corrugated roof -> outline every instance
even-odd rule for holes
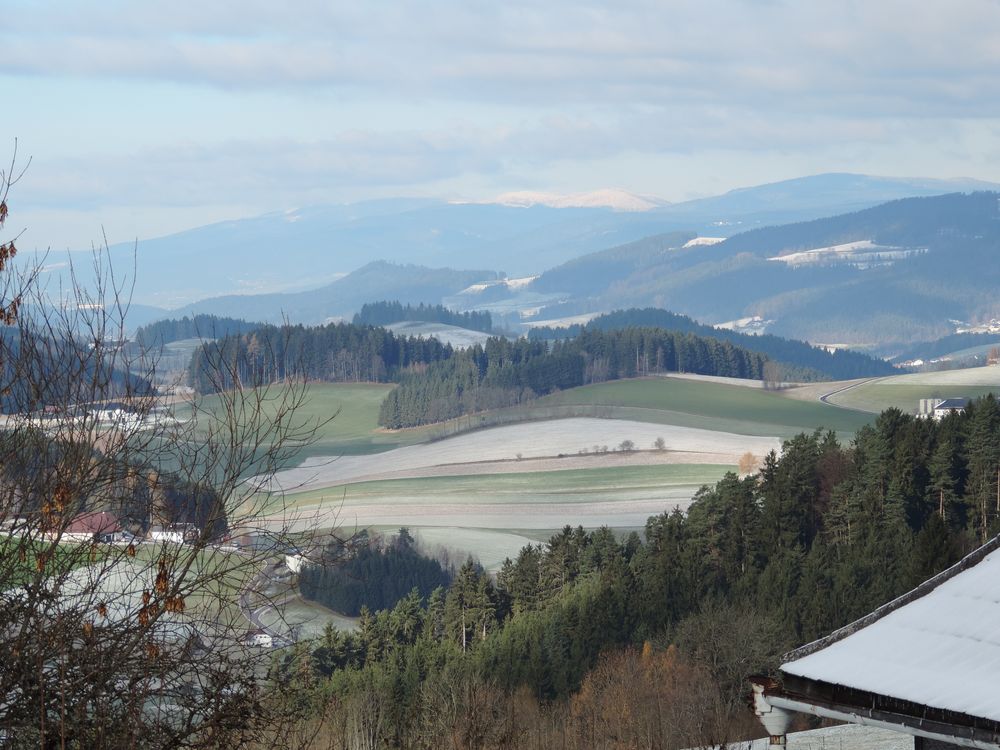
[[[995,541],[907,595],[833,635],[790,654],[793,659],[781,667],[781,671],[788,674],[1000,722],[1000,552]]]

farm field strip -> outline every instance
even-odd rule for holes
[[[343,484],[363,477],[443,465],[571,455],[604,447],[613,448],[628,440],[639,446],[651,446],[659,437],[664,439],[667,456],[674,450],[730,457],[725,463],[735,464],[743,453],[750,451],[760,457],[773,449],[780,449],[780,441],[774,437],[750,436],[686,427],[632,421],[589,418],[571,418],[532,423],[522,423],[481,430],[431,443],[402,447],[382,454],[308,459],[298,467],[280,472],[275,476],[274,486],[292,492]]]
[[[515,524],[527,529],[548,530],[569,524],[593,528],[604,526],[615,528],[642,528],[650,517],[677,509],[686,510],[698,488],[692,486],[665,489],[650,497],[630,498],[622,495],[583,502],[552,502],[545,499],[540,503],[484,502],[473,505],[462,502],[443,502],[436,500],[420,504],[417,499],[401,498],[402,502],[383,502],[342,507],[332,504],[300,507],[296,513],[284,514],[273,523],[292,532],[322,529],[338,529],[343,533],[373,526],[399,527],[444,526],[450,525],[482,529],[506,529]],[[262,519],[262,525],[267,526],[267,519]]]
[[[405,525],[428,546],[440,544],[458,555],[471,553],[490,569],[525,545],[543,540],[567,524],[589,528],[604,526],[620,529],[643,528],[649,516],[687,507],[702,485],[714,483],[734,466],[705,464],[632,467],[518,474],[377,481],[350,485],[329,492],[315,491],[286,497],[294,505],[273,520],[275,525],[291,522],[292,530],[339,528],[341,534],[372,526],[391,532]]]
[[[899,375],[882,378],[878,382],[885,385],[920,385],[943,386],[987,386],[1000,388],[1000,366],[984,366],[932,372],[925,372]]]
[[[894,407],[908,414],[916,413],[920,399],[934,397],[941,398],[962,397],[975,398],[992,393],[1000,393],[1000,386],[993,387],[978,385],[939,385],[908,381],[896,382],[888,382],[882,380],[866,383],[830,396],[829,401],[848,408],[863,410],[876,415],[887,408]]]
[[[472,505],[494,502],[535,502],[537,498],[556,499],[567,503],[566,496],[605,499],[629,493],[633,495],[662,492],[666,488],[688,488],[714,482],[736,466],[725,464],[681,464],[599,468],[513,474],[482,474],[470,476],[436,476],[423,478],[393,479],[353,483],[330,490],[321,489],[287,495],[285,501],[289,507],[311,506],[329,502],[348,510],[356,505],[369,505],[373,500],[385,499],[396,506],[406,502],[425,503],[438,499],[455,499]]]
[[[781,434],[785,436],[822,427],[851,434],[869,421],[866,416],[823,403],[803,401],[787,397],[781,392],[715,382],[668,377],[614,381],[572,389],[540,399],[538,405],[568,404],[640,408],[695,418],[701,423],[733,432],[746,431],[756,435]]]

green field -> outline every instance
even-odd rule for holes
[[[908,414],[916,413],[921,398],[945,398],[966,397],[974,399],[991,393],[1000,394],[1000,387],[975,385],[968,386],[909,383],[888,383],[876,381],[857,386],[831,396],[829,401],[851,409],[858,409],[876,414],[890,407],[895,407]]]
[[[286,499],[307,514],[319,503],[332,505],[336,524],[350,531],[366,527],[390,534],[405,525],[429,552],[445,547],[455,560],[470,555],[490,570],[497,570],[506,557],[514,557],[524,545],[545,541],[565,525],[593,528],[607,526],[621,530],[641,529],[649,517],[687,504],[703,485],[713,485],[727,472],[736,468],[716,463],[617,467],[541,472],[390,480],[358,483],[337,488],[289,495]],[[394,521],[389,523],[381,509],[391,509]],[[317,519],[316,528],[325,525]]]
[[[299,456],[298,460],[313,456],[350,455],[377,453],[426,440],[432,432],[432,427],[390,432],[380,430],[377,424],[379,409],[386,395],[395,386],[383,384],[368,384],[318,383],[309,385],[304,404],[295,413],[296,424],[309,423],[319,425],[313,442]],[[208,396],[201,404],[201,410],[212,411],[219,408],[220,396]],[[264,401],[264,413],[273,415],[278,407],[277,397]],[[177,416],[182,419],[189,415],[190,411],[178,407]],[[276,385],[272,393],[279,393]]]
[[[733,471],[736,467],[716,464],[673,464],[665,465],[614,467],[557,471],[426,477],[360,482],[332,488],[290,494],[285,499],[289,507],[312,505],[326,501],[340,503],[347,507],[384,501],[395,504],[459,501],[470,505],[499,502],[523,503],[612,501],[617,498],[645,492],[660,492],[668,488],[697,488],[704,484],[713,484],[728,471]]]
[[[868,416],[819,402],[802,401],[788,398],[779,392],[710,382],[657,377],[640,379],[615,381],[572,389],[544,397],[537,402],[539,406],[571,406],[610,407],[609,416],[716,430],[740,434],[788,437],[818,428],[832,429],[846,437],[871,420]]]

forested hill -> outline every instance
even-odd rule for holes
[[[586,326],[576,325],[565,328],[536,327],[529,334],[529,338],[551,340],[576,337],[585,329],[616,330],[632,327],[658,327],[718,339],[762,354],[786,366],[786,379],[800,379],[805,370],[812,370],[835,380],[880,376],[899,372],[886,362],[862,353],[848,350],[838,350],[832,353],[804,342],[771,335],[749,335],[702,324],[687,316],[656,308],[631,308],[602,315],[590,321]]]
[[[404,321],[418,321],[430,323],[440,323],[487,333],[493,333],[492,315],[487,311],[455,312],[439,304],[435,305],[420,303],[416,305],[408,304],[404,305],[397,301],[382,301],[363,304],[360,312],[355,314],[352,322],[356,325],[385,326]]]
[[[788,252],[836,245],[861,240],[871,240],[877,245],[910,247],[937,244],[944,238],[996,238],[1000,232],[998,217],[998,192],[978,192],[970,194],[955,193],[946,195],[900,199],[860,211],[809,221],[751,230],[734,236],[708,249],[703,255],[724,257],[741,253],[770,256]]]
[[[674,371],[755,379],[763,377],[766,357],[717,339],[652,328],[633,328],[617,331],[586,330],[573,340],[552,343],[492,337],[484,344],[458,351],[434,338],[396,336],[384,328],[340,323],[311,328],[300,326],[264,326],[252,332],[204,343],[193,355],[190,367],[191,384],[203,394],[257,382],[279,382],[291,377],[330,382],[400,382],[401,386],[390,393],[381,407],[380,424],[393,428],[430,423],[480,411],[515,405],[551,392],[590,383]]]
[[[451,346],[432,338],[397,336],[384,328],[340,323],[333,323],[323,326],[262,326],[251,332],[204,343],[193,355],[189,370],[191,383],[200,393],[210,393],[261,380],[270,383],[296,377],[325,382],[387,382],[397,379],[405,369],[449,358],[454,352]]]
[[[746,676],[773,667],[783,651],[831,632],[913,588],[1000,530],[995,500],[1000,459],[1000,408],[990,396],[937,423],[889,410],[860,430],[851,447],[840,445],[832,434],[803,434],[786,442],[781,456],[768,455],[759,474],[742,478],[732,474],[700,492],[687,513],[667,512],[648,519],[643,534],[620,539],[607,528],[590,532],[567,527],[543,545],[525,546],[515,560],[507,560],[495,581],[467,563],[449,585],[424,598],[414,592],[393,609],[364,618],[357,632],[330,632],[317,643],[308,664],[331,691],[317,691],[328,702],[332,693],[347,706],[363,697],[369,705],[392,707],[378,731],[386,746],[425,747],[444,743],[450,732],[479,730],[485,747],[715,747],[755,731],[745,704]],[[456,685],[481,701],[456,713],[453,704]],[[483,719],[483,704],[500,716],[516,715],[515,726]],[[632,721],[621,721],[621,705],[628,705]]]
[[[137,344],[145,347],[160,346],[179,340],[195,338],[220,338],[226,336],[247,333],[260,327],[262,323],[227,317],[205,314],[198,314],[191,317],[185,316],[179,319],[160,320],[141,327],[136,332],[134,338]]]
[[[427,424],[481,411],[516,405],[550,392],[592,383],[664,372],[682,372],[756,379],[763,377],[766,357],[723,341],[655,328],[630,328],[607,331],[588,329],[572,340],[552,342],[491,338],[485,345],[454,352],[451,357],[435,363],[423,370],[403,374],[400,387],[387,395],[380,412],[380,424],[392,428]]]
[[[661,237],[581,257],[543,274],[529,289],[552,294],[561,301],[540,312],[541,319],[631,307],[662,307],[712,323],[757,316],[770,320],[769,332],[802,340],[871,347],[892,353],[915,341],[934,339],[955,332],[953,320],[983,322],[1000,316],[996,290],[1000,284],[1000,265],[995,261],[1000,235],[1000,194],[991,191],[899,200],[863,210],[806,222],[754,229],[714,243],[678,244],[680,240]]]

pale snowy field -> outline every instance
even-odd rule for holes
[[[661,376],[666,378],[698,381],[715,383],[759,389],[764,389],[764,382],[759,379],[750,379],[730,377],[704,375],[692,373],[672,373]]]
[[[1000,386],[1000,366],[985,366],[953,370],[907,374],[882,378],[874,381],[881,385],[942,385],[971,386],[975,385],[988,386]]]
[[[280,472],[275,476],[274,486],[288,492],[298,492],[391,475],[397,477],[416,472],[426,476],[426,467],[442,467],[441,475],[449,475],[448,465],[575,455],[585,451],[591,453],[604,448],[612,451],[624,441],[631,440],[639,449],[649,449],[658,437],[665,440],[664,463],[676,462],[693,463],[705,462],[705,454],[711,455],[711,462],[735,464],[747,451],[762,457],[772,450],[780,450],[780,440],[775,437],[750,436],[693,428],[623,420],[608,420],[592,418],[573,418],[509,425],[474,432],[431,443],[403,447],[373,455],[311,458],[296,468]]]
[[[484,344],[490,336],[490,334],[441,323],[431,323],[412,321],[402,321],[385,327],[397,335],[429,338],[433,337],[456,348],[466,348],[479,344]]]
[[[321,505],[303,506],[270,519],[261,519],[261,525],[278,527],[291,532],[305,532],[320,529],[338,529],[342,535],[371,526],[392,528],[409,527],[415,534],[424,527],[453,528],[454,532],[443,546],[482,557],[485,566],[504,555],[514,555],[523,545],[520,539],[490,537],[490,547],[481,551],[469,539],[486,530],[530,529],[535,530],[557,530],[566,525],[596,528],[603,526],[614,528],[643,528],[650,517],[678,509],[684,511],[689,507],[697,487],[668,487],[651,497],[557,502],[514,502],[501,498],[489,501],[465,502],[428,502],[426,497],[416,498],[404,495],[393,498],[391,503],[354,503],[349,500],[341,501],[334,496]]]

